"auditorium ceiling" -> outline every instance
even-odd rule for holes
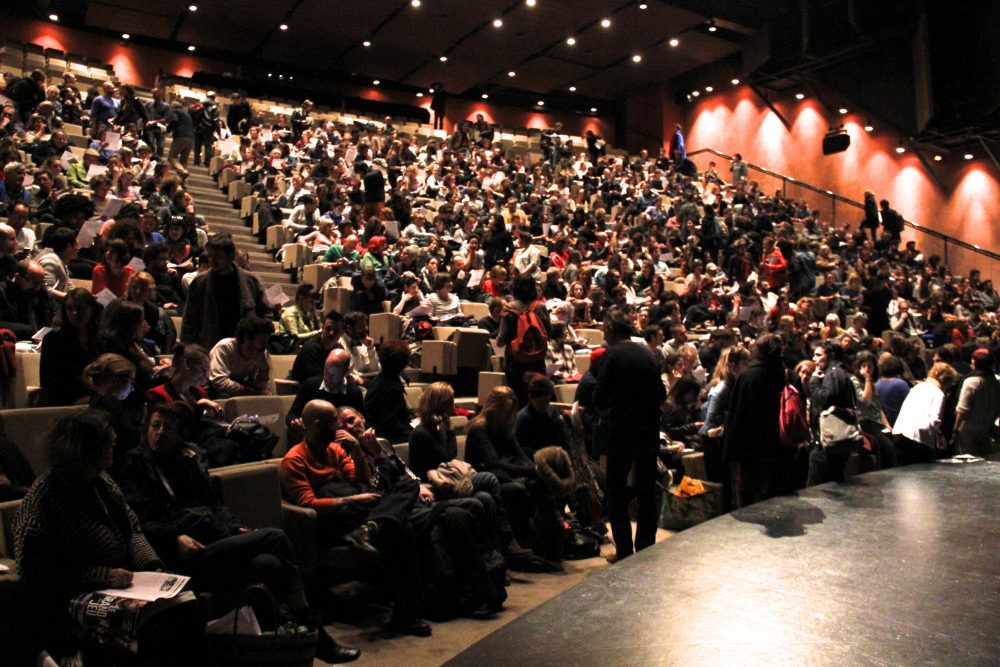
[[[367,0],[48,0],[45,4],[69,19],[81,20],[85,27],[173,43],[182,48],[193,45],[201,55],[235,58],[252,67],[298,67],[308,71],[377,79],[386,84],[426,89],[440,81],[450,93],[468,95],[518,93],[534,95],[578,96],[596,100],[612,100],[638,88],[667,81],[701,66],[737,57],[742,43],[761,25],[768,2],[748,0],[645,0]]]

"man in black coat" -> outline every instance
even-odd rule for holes
[[[313,400],[327,401],[338,408],[348,406],[362,413],[364,405],[364,396],[360,388],[349,380],[351,357],[349,350],[341,349],[333,349],[326,358],[322,376],[311,377],[301,383],[295,399],[286,417],[286,422],[289,429],[289,442],[298,442],[301,438],[302,430],[302,412],[307,404]]]
[[[311,377],[322,376],[326,360],[331,350],[339,348],[347,348],[344,338],[344,316],[333,309],[326,314],[319,334],[307,340],[297,354],[290,373],[289,378],[302,384]]]
[[[901,234],[904,224],[903,218],[900,214],[890,207],[890,203],[886,198],[880,201],[882,224],[885,234],[898,245],[901,239]]]
[[[819,433],[820,415],[829,408],[839,409],[838,414],[856,424],[855,403],[856,392],[848,374],[843,365],[845,353],[843,347],[837,342],[828,340],[820,348],[815,371],[809,382],[811,401],[810,410],[813,432]],[[861,443],[857,440],[826,446],[820,443],[813,446],[809,458],[808,486],[831,481],[843,482],[846,465],[851,454]]]
[[[657,517],[656,498],[656,459],[659,446],[659,420],[666,393],[657,362],[647,346],[631,342],[632,328],[626,313],[616,308],[608,313],[604,326],[608,350],[603,356],[593,396],[593,403],[599,415],[609,426],[607,471],[607,497],[608,509],[618,560],[655,543]],[[634,463],[636,472],[636,495],[638,502],[638,517],[634,548],[628,511],[627,478]]]
[[[731,391],[724,429],[723,459],[731,468],[732,505],[736,509],[776,495],[779,485],[782,465],[780,454],[780,397],[785,384],[785,374],[782,362],[783,342],[779,335],[765,334],[757,339],[749,367],[737,379]]]
[[[12,279],[0,285],[0,328],[11,330],[19,341],[28,341],[41,328],[51,326],[52,322],[53,307],[44,283],[45,273],[40,264],[32,260],[25,260],[16,264]]]

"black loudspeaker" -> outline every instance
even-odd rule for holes
[[[850,136],[846,133],[836,133],[826,135],[823,140],[823,155],[829,155],[845,151],[850,146]]]

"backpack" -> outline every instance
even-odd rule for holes
[[[793,384],[787,381],[780,397],[779,429],[780,435],[780,442],[783,448],[794,450],[803,442],[808,442],[811,436],[809,423],[806,417],[805,403],[801,394]]]
[[[519,363],[528,364],[544,362],[548,346],[548,336],[544,325],[536,312],[537,302],[534,302],[526,309],[520,312],[513,310],[507,311],[517,315],[517,324],[515,337],[511,340],[509,344],[513,359]]]

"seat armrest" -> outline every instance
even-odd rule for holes
[[[299,559],[299,564],[304,574],[310,575],[315,573],[318,554],[317,515],[315,509],[300,507],[282,499],[282,511],[284,516],[285,530],[294,546]]]

